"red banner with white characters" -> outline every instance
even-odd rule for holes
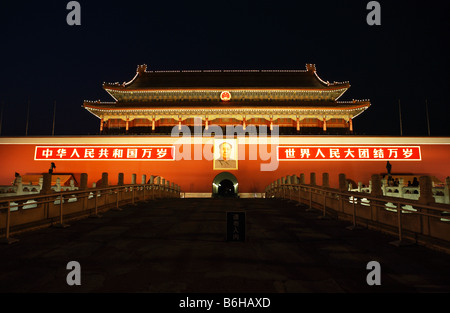
[[[277,155],[277,159],[280,161],[297,161],[308,160],[317,161],[321,160],[332,161],[347,161],[351,160],[360,161],[385,161],[389,160],[416,161],[421,161],[421,152],[419,146],[278,146]]]
[[[146,161],[169,160],[175,160],[174,146],[36,146],[35,151],[35,160],[133,160]]]

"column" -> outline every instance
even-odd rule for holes
[[[323,131],[326,131],[327,129],[327,124],[325,116],[323,119]]]
[[[349,128],[350,132],[353,132],[353,129],[352,118],[349,118]]]
[[[208,117],[206,117],[205,120],[205,130],[208,130]]]
[[[247,129],[246,128],[246,117],[244,117],[243,120],[243,130]]]
[[[156,130],[155,129],[155,118],[152,118],[152,131]]]
[[[104,131],[103,130],[103,125],[104,121],[102,117],[101,119],[100,124],[100,132]]]
[[[178,130],[181,130],[181,125],[182,121],[181,123],[181,117],[179,117],[178,126]]]
[[[297,131],[300,131],[300,121],[298,116],[297,119]]]
[[[127,118],[126,121],[126,132],[128,132],[129,128],[129,118]]]

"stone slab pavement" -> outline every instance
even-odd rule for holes
[[[0,245],[0,292],[5,293],[135,293],[375,293],[421,293],[450,292],[450,255],[415,245],[398,248],[389,244],[395,237],[365,229],[352,231],[346,229],[348,222],[318,218],[321,212],[307,212],[305,208],[286,201],[274,199],[172,199],[150,201],[122,207],[121,211],[108,211],[100,218],[90,218],[69,222],[70,227],[62,228],[51,227],[14,235],[20,241],[9,245]],[[226,211],[246,211],[246,242],[226,242]],[[65,280],[70,271],[66,267],[69,261],[77,261],[81,267],[81,285],[69,286]],[[366,278],[371,271],[365,268],[369,261],[377,261],[380,265],[381,285],[368,286]]]

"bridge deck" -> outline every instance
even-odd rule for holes
[[[347,230],[345,221],[317,219],[319,213],[309,212],[286,201],[267,199],[174,199],[153,201],[123,207],[123,211],[108,211],[100,218],[92,218],[71,222],[67,229],[48,228],[15,235],[20,241],[10,245],[0,245],[0,292],[225,292],[287,293],[313,292],[450,292],[450,256],[418,246],[398,247],[388,244],[396,238],[365,229],[356,231]],[[246,242],[225,242],[226,210],[246,210]],[[381,266],[381,286],[368,286],[366,282],[367,271],[366,266],[369,261],[378,261]],[[69,261],[78,261],[81,266],[81,286],[67,286],[66,279],[68,272],[66,266]]]

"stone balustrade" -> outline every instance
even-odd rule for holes
[[[13,196],[35,194],[39,194],[41,191],[43,183],[43,177],[40,178],[38,184],[31,184],[33,183],[24,184],[22,181],[22,177],[18,176],[15,180],[13,185],[4,186],[0,186],[0,197],[8,197]],[[75,186],[75,181],[72,179],[70,182],[69,186],[61,185],[61,181],[58,177],[55,184],[51,186],[51,189],[57,192],[64,191],[69,191],[78,190],[78,186]]]
[[[311,173],[309,184],[304,181],[305,174],[300,174],[300,179],[292,179],[293,176],[279,178],[265,188],[265,197],[286,199],[308,207],[307,210],[319,211],[321,217],[333,217],[354,222],[352,228],[363,227],[398,235],[399,240],[392,243],[402,246],[406,241],[413,242],[450,253],[450,206],[448,202],[448,193],[449,179],[447,178],[445,187],[441,189],[434,187],[429,176],[421,176],[419,182],[419,187],[404,187],[395,195],[383,181],[379,175],[372,175],[369,189],[364,190],[362,184],[358,184],[358,189],[353,189],[349,184],[344,173],[339,175],[339,188],[330,188],[328,174],[323,174],[322,185],[317,185],[315,173]],[[443,196],[436,195],[436,190],[441,191]],[[414,199],[409,197],[405,195],[415,195]],[[418,193],[413,193],[416,189]]]
[[[0,237],[3,241],[10,242],[10,232],[26,229],[51,225],[64,225],[66,220],[90,216],[98,216],[99,211],[105,211],[112,208],[119,209],[121,205],[143,201],[171,198],[180,198],[181,192],[180,186],[172,182],[153,176],[146,182],[146,175],[142,176],[141,184],[136,184],[136,175],[131,176],[134,184],[123,184],[123,173],[119,174],[117,186],[110,184],[107,173],[103,173],[99,187],[95,185],[91,188],[87,187],[87,174],[82,173],[79,187],[71,186],[72,190],[64,190],[60,185],[52,186],[51,174],[44,174],[38,191],[31,194],[25,194],[0,197]],[[20,180],[16,180],[19,188]]]
[[[398,197],[406,199],[417,200],[419,199],[421,190],[420,186],[409,186],[405,185],[403,179],[400,179],[398,186],[391,186],[387,183],[387,179],[382,179],[382,191],[384,196],[394,197]],[[431,191],[432,196],[437,204],[438,203],[450,204],[450,198],[449,194],[450,184],[450,178],[447,176],[443,187],[436,187],[432,186]],[[369,181],[369,186],[365,186],[359,181],[357,188],[353,188],[353,187],[350,183],[347,190],[354,192],[358,192],[371,193],[372,185],[372,181]]]

